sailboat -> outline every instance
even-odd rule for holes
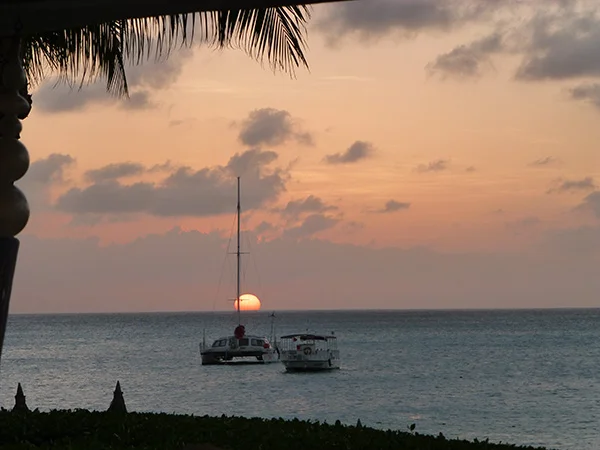
[[[241,222],[240,177],[237,177],[237,249],[236,253],[237,259],[236,305],[238,325],[234,329],[233,335],[221,337],[215,340],[210,347],[206,347],[205,337],[200,345],[202,365],[219,365],[237,363],[270,363],[279,361],[279,352],[276,346],[272,345],[268,338],[264,336],[246,334],[246,330],[241,319],[241,282],[240,278],[241,272],[241,255],[240,228]]]

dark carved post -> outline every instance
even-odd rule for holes
[[[12,411],[15,412],[29,412],[29,409],[26,403],[26,398],[22,389],[22,387],[20,383],[18,383],[17,392],[15,396],[15,404]]]
[[[127,413],[127,410],[119,381],[118,380],[113,394],[113,398],[108,409],[108,412],[123,413]]]
[[[20,38],[0,38],[0,358],[4,340],[13,280],[19,246],[19,241],[15,238],[25,227],[29,218],[29,205],[24,195],[13,183],[25,175],[29,167],[29,153],[20,140],[20,134],[22,129],[21,120],[27,117],[31,109],[31,101],[27,93],[27,80],[21,61]]]

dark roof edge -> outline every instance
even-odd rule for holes
[[[0,37],[13,36],[20,27],[20,34],[30,35],[45,32],[76,28],[119,20],[210,11],[241,9],[252,9],[285,6],[340,2],[353,0],[196,0],[80,0],[76,1],[68,0],[22,0],[0,2]]]

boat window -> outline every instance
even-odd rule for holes
[[[213,347],[218,347],[220,345],[220,341],[218,340],[214,342],[212,346]]]
[[[251,341],[251,345],[254,346],[258,346],[262,347],[263,346],[265,342],[263,340],[257,339],[252,339]]]
[[[249,344],[249,339],[247,338],[243,338],[239,340],[239,345],[242,346],[248,346]]]

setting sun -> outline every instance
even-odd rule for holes
[[[261,303],[258,297],[252,294],[242,294],[240,297],[240,311],[258,311],[261,307]],[[234,302],[234,308],[236,311],[238,306],[238,302],[236,299]]]

